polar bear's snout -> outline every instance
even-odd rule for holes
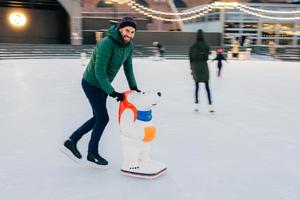
[[[138,93],[136,92],[130,93],[127,95],[127,99],[131,104],[135,106],[137,110],[141,110],[143,111],[150,110],[153,106],[157,105],[162,95],[162,93],[158,91],[145,91]]]

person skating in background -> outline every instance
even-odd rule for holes
[[[232,58],[238,59],[239,55],[239,50],[240,46],[238,40],[236,39],[234,39],[231,45],[232,47],[231,51],[232,53]]]
[[[214,112],[214,110],[212,106],[212,102],[210,89],[209,84],[209,71],[207,62],[209,57],[210,49],[209,47],[204,40],[203,33],[201,29],[197,31],[197,37],[196,41],[190,48],[189,53],[189,57],[192,74],[193,78],[195,82],[195,102],[196,106],[195,111],[198,111],[199,97],[198,99],[199,87],[199,83],[201,82],[205,84],[205,86],[207,94],[209,106],[209,110],[210,112]]]
[[[159,53],[160,57],[164,57],[165,50],[162,44],[158,42],[157,45],[157,46]]]
[[[98,152],[98,144],[105,128],[109,120],[106,104],[107,97],[108,95],[114,98],[118,101],[122,101],[124,97],[123,93],[119,93],[112,87],[111,83],[114,79],[121,66],[124,64],[124,70],[130,89],[140,92],[138,89],[133,71],[132,60],[133,45],[131,41],[134,37],[137,26],[135,21],[130,17],[124,17],[118,25],[114,25],[109,28],[107,36],[97,43],[90,61],[83,75],[82,84],[83,91],[88,99],[92,109],[93,117],[87,121],[80,127],[64,142],[64,146],[62,148],[63,152],[75,160],[83,158],[76,146],[79,140],[87,133],[92,130],[91,137],[88,146],[88,150],[87,159],[91,165],[102,168],[107,166],[108,164],[107,160],[101,157]]]
[[[223,49],[218,49],[217,52],[216,58],[213,59],[212,62],[216,60],[218,61],[217,66],[218,70],[217,72],[217,76],[220,77],[221,75],[222,65],[222,61],[224,61],[222,60],[227,61],[225,57],[223,55]]]
[[[158,54],[156,55],[160,57],[160,58],[164,57],[165,49],[162,44],[156,41],[154,43],[153,41],[153,46],[157,48],[156,54]]]
[[[276,46],[274,41],[269,41],[269,52],[272,57],[275,58],[276,54]]]

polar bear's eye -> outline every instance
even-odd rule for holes
[[[142,94],[145,94],[145,92],[142,92]]]

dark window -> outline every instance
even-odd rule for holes
[[[248,3],[263,3],[259,0],[252,0]]]
[[[226,30],[225,33],[239,33],[239,30]]]
[[[177,8],[187,8],[187,6],[184,1],[180,0],[174,0],[174,3]]]
[[[275,32],[273,31],[263,31],[262,33],[262,37],[275,37]]]
[[[24,8],[41,9],[56,9],[61,7],[57,0],[22,0],[24,1],[10,0],[2,1],[0,0],[0,7],[4,6],[7,7],[20,7]]]
[[[212,13],[214,14],[209,14],[208,17],[208,21],[218,21],[219,19],[220,18],[218,13]]]
[[[255,30],[243,30],[243,33],[251,33],[256,34],[258,32]]]
[[[146,7],[149,7],[148,3],[144,0],[138,0],[135,2]]]
[[[247,29],[257,29],[258,25],[257,23],[248,23],[244,22],[242,25],[242,28]]]
[[[226,24],[225,22],[224,28],[240,28],[240,24],[235,22],[227,22]]]
[[[284,39],[280,39],[279,41],[279,45],[292,45],[292,40]]]
[[[97,7],[102,8],[112,8],[113,6],[113,4],[111,3],[106,3],[105,0],[100,0],[97,5]]]

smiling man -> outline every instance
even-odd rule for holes
[[[133,45],[131,41],[135,34],[137,27],[136,22],[130,17],[124,17],[118,25],[114,25],[108,29],[107,36],[100,41],[96,46],[90,61],[83,75],[82,84],[83,91],[87,97],[92,108],[93,117],[87,121],[80,127],[64,142],[63,151],[65,153],[73,159],[78,160],[82,158],[81,154],[77,148],[77,142],[87,133],[92,129],[91,137],[89,142],[87,159],[91,165],[101,168],[106,168],[108,164],[107,160],[101,157],[98,152],[98,144],[109,119],[106,106],[106,101],[108,95],[114,98],[118,101],[122,101],[124,97],[123,93],[119,93],[112,87],[111,82],[113,81],[121,66],[124,65],[124,71],[130,89],[140,92],[137,86],[133,71],[132,60]]]

